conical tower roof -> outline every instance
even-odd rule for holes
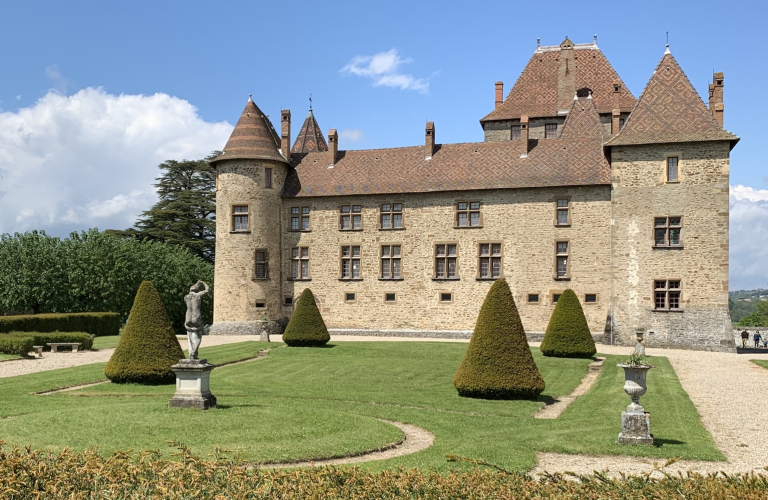
[[[299,153],[322,152],[328,150],[327,143],[322,133],[320,128],[315,119],[312,109],[310,109],[308,115],[303,124],[301,129],[298,134],[291,150],[292,153]]]
[[[254,159],[273,160],[287,162],[280,152],[280,139],[268,118],[249,97],[241,116],[224,148],[223,152],[211,161],[212,163],[228,159]]]
[[[572,107],[565,121],[560,137],[565,138],[601,137],[605,134],[605,130],[602,124],[593,100],[590,95],[589,97],[581,97],[574,99]]]
[[[692,85],[672,54],[667,50],[645,88],[629,118],[619,134],[605,144],[609,146],[660,143],[730,140],[733,146],[739,138],[722,128],[705,105],[698,93]]]

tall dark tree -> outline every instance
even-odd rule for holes
[[[148,239],[186,247],[194,254],[210,262],[214,262],[215,254],[215,169],[207,162],[220,153],[215,151],[205,159],[193,161],[189,160],[180,161],[170,160],[158,165],[162,172],[155,185],[160,200],[149,210],[144,212],[134,226],[136,230],[110,231],[114,235],[144,240]]]

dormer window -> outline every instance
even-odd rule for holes
[[[517,125],[512,125],[511,128],[510,140],[517,141],[521,140],[521,127],[518,123]]]
[[[547,123],[549,124],[545,124],[545,134],[544,139],[556,138],[557,132],[557,124],[555,123]]]

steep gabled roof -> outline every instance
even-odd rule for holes
[[[602,138],[592,138],[533,140],[529,152],[520,141],[448,144],[437,145],[429,160],[425,146],[385,149],[340,151],[332,163],[330,153],[292,154],[292,164],[283,194],[290,197],[417,193],[431,192],[610,184],[610,168],[603,153]]]
[[[301,153],[320,152],[327,151],[328,147],[325,139],[311,109],[310,108],[308,115],[303,124],[301,129],[298,134],[291,150],[292,153]]]
[[[560,137],[567,138],[602,137],[605,133],[605,129],[601,122],[592,97],[574,99],[572,107],[564,123]]]
[[[606,146],[722,140],[738,141],[738,137],[722,128],[707,108],[699,95],[671,53],[667,50],[646,86],[629,118],[620,133],[607,142]]]
[[[501,106],[483,118],[480,122],[516,119],[525,114],[531,118],[555,116],[559,113],[557,108],[558,94],[558,73],[560,50],[559,46],[553,47],[540,47],[533,55]],[[628,112],[634,107],[636,100],[621,80],[619,76],[596,44],[575,44],[574,49],[574,61],[576,65],[575,83],[576,89],[591,88],[598,113],[611,113],[612,105],[613,83],[621,83],[619,104],[621,111]]]
[[[258,159],[286,161],[280,152],[280,140],[269,119],[249,97],[241,116],[223,150],[221,154],[212,160],[211,163],[229,159]]]

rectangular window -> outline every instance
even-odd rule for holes
[[[360,279],[360,268],[361,246],[341,246],[341,279]]]
[[[480,212],[480,202],[457,202],[456,207],[456,227],[480,227],[481,223]]]
[[[521,140],[521,127],[518,123],[518,125],[512,125],[511,128],[510,140]]]
[[[268,253],[267,249],[255,249],[255,268],[254,279],[261,280],[265,280],[269,279],[268,266]]]
[[[434,275],[435,279],[457,279],[457,244],[439,244],[435,246],[435,270]]]
[[[666,169],[667,173],[667,182],[678,182],[678,163],[679,157],[667,157],[667,165]]]
[[[452,293],[442,292],[440,294],[440,302],[452,302]]]
[[[292,306],[293,304],[293,297],[291,296],[284,296],[283,306]]]
[[[565,226],[570,224],[570,200],[567,198],[556,199],[556,225],[561,226]]]
[[[272,171],[273,169],[269,167],[265,167],[265,178],[264,176],[265,182],[265,188],[271,188],[273,187],[272,182]]]
[[[558,241],[556,244],[556,253],[555,257],[556,261],[556,278],[568,278],[570,273],[569,258],[569,242],[565,241]]]
[[[677,247],[681,246],[682,217],[656,217],[654,220],[654,247]]]
[[[383,245],[381,248],[381,279],[401,279],[401,245]]]
[[[545,139],[554,138],[556,138],[557,134],[557,124],[555,123],[548,123],[550,124],[545,124]]]
[[[654,280],[654,310],[681,310],[681,284],[680,280]]]
[[[585,303],[597,303],[597,294],[585,294]]]
[[[385,297],[384,298],[385,302],[394,303],[396,300],[396,294],[394,293],[385,293]]]
[[[358,230],[362,229],[362,205],[342,205],[340,209],[340,230]]]
[[[291,231],[308,231],[310,228],[309,219],[310,207],[291,207]]]
[[[527,298],[527,302],[530,304],[538,304],[539,302],[539,294],[528,294]]]
[[[625,120],[624,118],[620,118],[619,121],[619,130],[621,130],[624,126]]]
[[[309,274],[308,270],[309,262],[309,251],[308,247],[293,247],[291,250],[291,280],[304,280],[309,279]]]
[[[380,229],[399,229],[403,228],[403,203],[383,203],[380,208]]]
[[[345,302],[355,302],[356,300],[356,294],[354,293],[348,292],[346,293],[345,294]]]
[[[561,294],[559,293],[554,293],[552,296],[552,303],[555,304],[556,304],[561,296]]]
[[[502,263],[502,243],[480,243],[478,247],[478,259],[479,279],[496,279],[501,277]]]
[[[249,207],[246,205],[233,205],[231,214],[232,218],[232,232],[245,232],[249,230],[249,213],[248,215]]]

